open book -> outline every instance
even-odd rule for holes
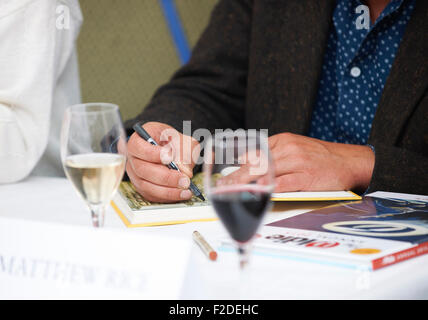
[[[111,205],[127,227],[134,227],[153,226],[184,223],[188,222],[203,221],[213,221],[217,219],[215,214],[208,202],[209,201],[203,201],[194,196],[187,201],[169,204],[151,202],[144,199],[135,189],[131,182],[127,181],[123,181],[120,185],[118,191],[114,197]],[[192,180],[193,182],[203,194],[206,199],[203,187],[202,175],[197,173]]]

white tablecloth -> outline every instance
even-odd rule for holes
[[[336,267],[281,258],[253,255],[248,272],[241,279],[238,270],[236,253],[220,251],[217,262],[209,261],[194,243],[188,266],[183,288],[180,298],[187,299],[361,299],[428,299],[428,255],[419,257],[373,272]],[[77,195],[69,181],[61,178],[52,178],[32,177],[22,182],[8,185],[0,185],[0,216],[11,218],[80,226],[87,226],[91,224],[90,215],[82,200]],[[113,210],[109,208],[106,215],[105,228],[112,228],[126,232],[162,235],[171,235],[192,241],[192,231],[197,230],[214,246],[218,246],[218,241],[225,233],[220,221],[193,223],[159,227],[127,228]],[[273,221],[305,211],[304,209],[294,209],[285,204],[267,214],[265,222]]]

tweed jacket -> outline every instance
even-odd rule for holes
[[[220,0],[213,12],[209,24],[194,49],[190,61],[176,72],[170,81],[157,90],[148,106],[137,117],[126,122],[126,127],[130,129],[137,120],[165,122],[181,131],[184,120],[192,120],[192,129],[205,128],[212,130],[219,128],[260,128],[269,130],[269,135],[285,132],[306,135],[309,129],[313,107],[316,101],[324,54],[335,5],[335,0]],[[375,166],[368,191],[376,190],[428,194],[428,31],[428,0],[417,0],[416,4],[385,85],[372,125],[368,143],[375,147]]]

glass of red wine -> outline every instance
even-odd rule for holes
[[[205,191],[221,221],[236,245],[239,257],[239,263],[241,270],[247,266],[251,247],[251,242],[263,219],[265,213],[271,205],[271,194],[274,188],[274,171],[269,151],[267,136],[264,131],[254,130],[240,130],[217,133],[206,142],[204,149],[204,167]]]

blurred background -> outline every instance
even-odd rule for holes
[[[120,105],[123,120],[136,116],[146,105],[156,89],[162,84],[168,81],[177,68],[188,60],[191,50],[207,24],[212,10],[218,0],[104,0],[100,1],[88,0],[79,0],[84,20],[78,41],[78,45],[82,98],[82,102],[110,102]]]

